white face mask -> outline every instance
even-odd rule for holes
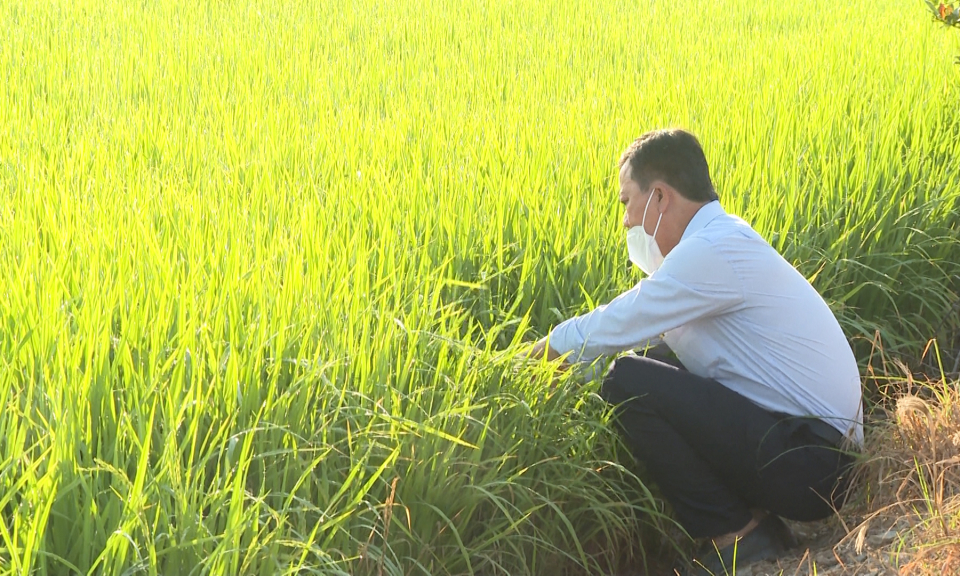
[[[655,239],[662,217],[662,212],[658,219],[653,235],[648,235],[643,228],[643,223],[648,208],[653,196],[652,190],[644,211],[640,225],[629,228],[627,232],[627,245],[630,260],[636,265],[648,276],[652,275],[661,265],[664,258]]]

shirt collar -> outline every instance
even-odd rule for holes
[[[682,241],[705,227],[710,222],[719,216],[726,214],[719,201],[715,200],[702,206],[696,213],[685,228],[680,241]]]

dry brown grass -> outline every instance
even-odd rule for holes
[[[892,379],[885,388],[889,395],[881,400],[868,431],[865,444],[866,460],[860,471],[862,500],[858,507],[868,512],[859,525],[851,528],[843,541],[854,539],[855,548],[861,548],[869,524],[902,527],[890,551],[901,574],[960,574],[960,382],[943,377],[938,380],[916,381],[910,372],[901,368],[900,379]]]

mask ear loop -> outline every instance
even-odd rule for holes
[[[646,234],[644,226],[645,219],[647,211],[648,211],[649,205],[652,200],[653,194],[652,190],[649,197],[648,196],[648,201],[645,205],[644,211],[641,220],[640,226],[644,234]],[[656,232],[656,230],[659,226],[659,219],[655,229],[654,235]],[[662,218],[662,213],[661,216]]]
[[[659,228],[662,219],[663,213],[659,213],[658,221],[655,227],[655,231],[651,237],[655,240],[655,236]],[[652,199],[654,191],[651,191],[651,195],[645,208],[644,217],[645,219],[645,216],[646,210],[649,205],[649,204]]]

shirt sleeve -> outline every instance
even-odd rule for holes
[[[689,238],[677,245],[665,259],[660,269],[611,301],[583,315],[566,320],[554,328],[549,337],[549,345],[560,354],[570,353],[567,359],[572,362],[589,361],[601,355],[621,352],[657,342],[664,333],[701,318],[721,313],[743,302],[742,288],[731,265],[706,239]]]

